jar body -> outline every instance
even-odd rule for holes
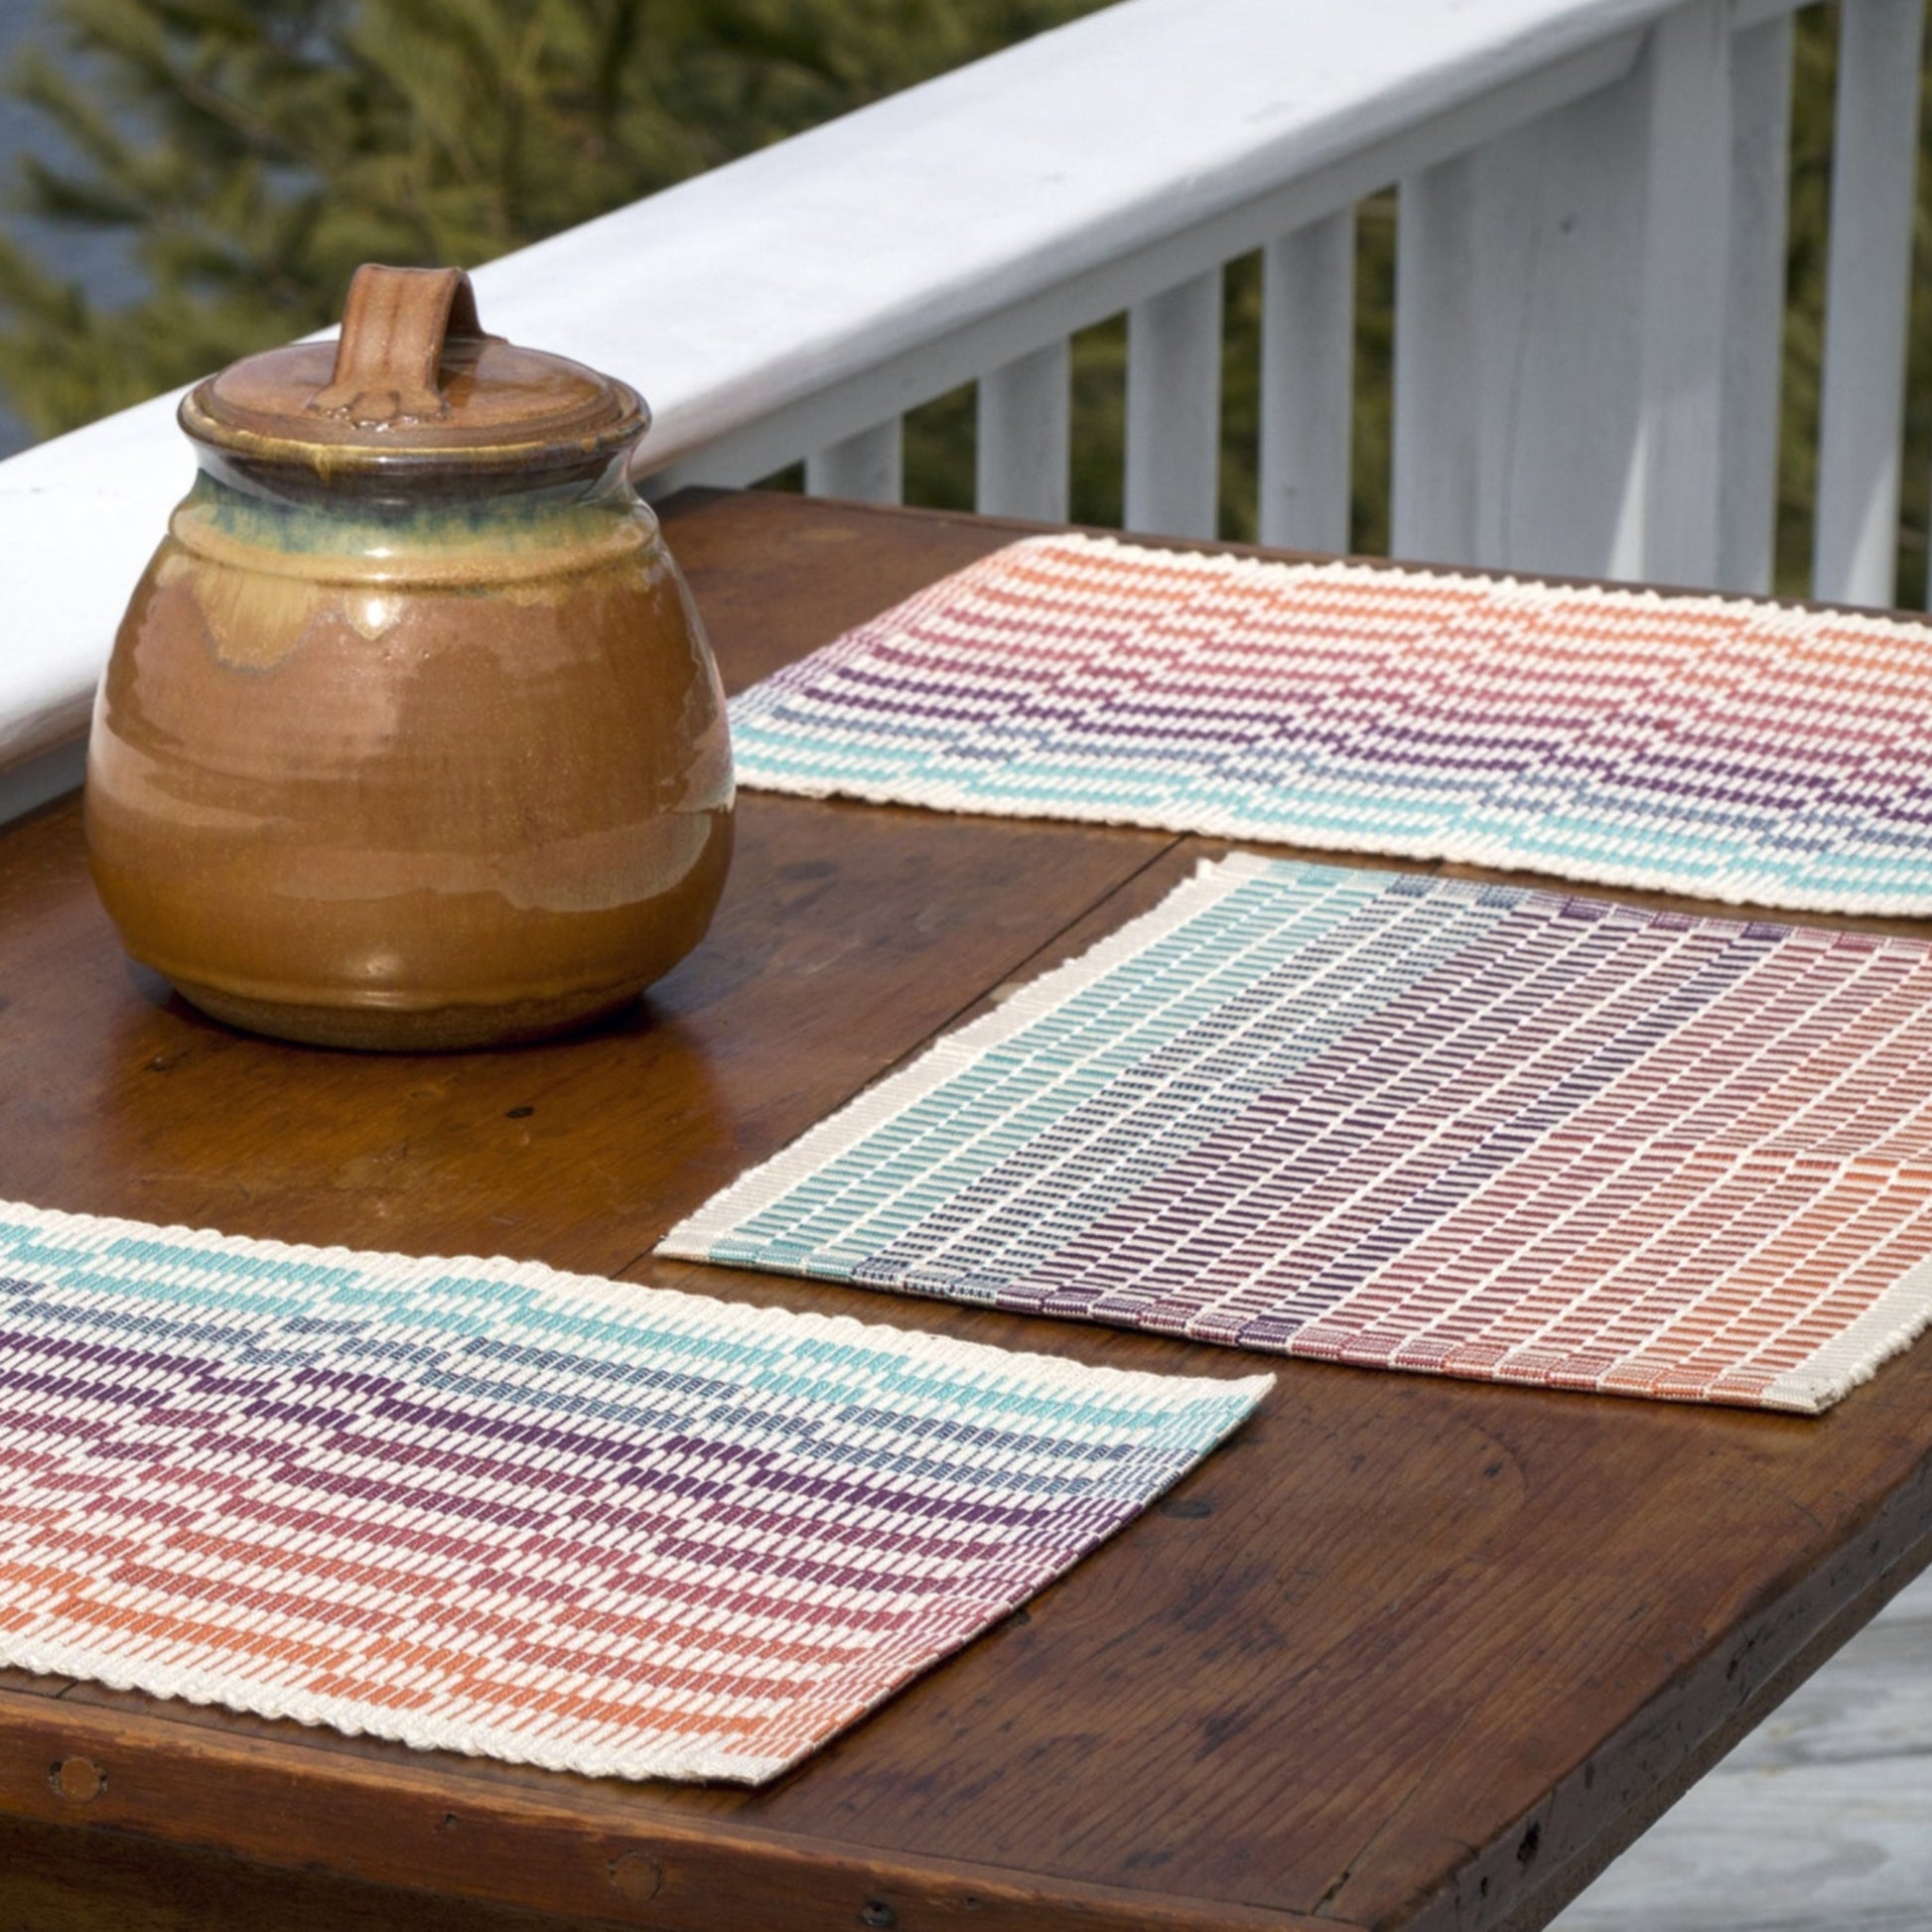
[[[94,880],[128,950],[217,1019],[319,1044],[409,1049],[478,1045],[553,1034],[624,1003],[675,964],[705,933],[729,866],[733,793],[723,695],[698,617],[651,514],[625,483],[621,463],[593,482],[389,502],[359,486],[333,493],[325,477],[293,496],[203,452],[203,472],[135,592],[96,701],[84,807]]]

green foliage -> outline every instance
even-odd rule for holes
[[[477,264],[1090,9],[1096,0],[61,0],[54,14],[67,61],[29,57],[12,85],[51,117],[79,157],[69,169],[28,164],[18,201],[43,218],[126,232],[154,292],[127,308],[104,313],[54,268],[0,241],[0,379],[24,419],[44,433],[73,425],[331,320],[357,261]]]
[[[60,127],[79,161],[64,170],[29,164],[15,199],[58,225],[102,227],[128,235],[153,293],[123,310],[101,311],[52,266],[0,241],[0,379],[21,415],[43,433],[68,427],[331,320],[357,261],[478,263],[1104,4],[1103,0],[58,0],[55,16],[68,61],[27,60],[12,82]],[[1799,590],[1808,575],[1823,320],[1837,9],[1821,6],[1798,15],[1778,536],[1779,586]],[[1358,224],[1353,547],[1386,548],[1396,198],[1364,203]],[[1075,339],[1073,515],[1084,521],[1119,520],[1126,329],[1118,319]],[[1260,289],[1252,259],[1228,270],[1221,534],[1254,535]],[[1923,598],[1932,454],[1932,276],[1914,276],[1900,596]],[[972,499],[972,398],[961,391],[907,418],[906,476],[911,500],[962,507]],[[1932,196],[1920,193],[1918,261],[1932,248]]]

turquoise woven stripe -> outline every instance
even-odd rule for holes
[[[721,1243],[712,1258],[847,1277],[850,1265],[835,1239],[863,1222],[866,1251],[897,1237],[1019,1146],[1027,1145],[1141,1059],[1179,1036],[1267,975],[1277,960],[1349,916],[1368,897],[1368,884],[1329,871],[1285,909],[1277,894],[1233,894],[1155,944],[1136,963],[1141,970],[1088,988],[985,1054],[948,1085],[882,1125],[863,1145],[811,1175]],[[1000,1135],[979,1139],[979,1131],[998,1121]]]
[[[359,1279],[353,1270],[292,1261],[275,1260],[244,1254],[211,1253],[160,1240],[128,1239],[115,1241],[101,1251],[102,1259],[112,1261],[128,1260],[138,1265],[144,1273],[152,1269],[177,1269],[205,1275],[212,1274],[241,1279],[268,1279],[314,1286],[335,1286]]]
[[[552,1272],[536,1265],[302,1250],[0,1204],[0,1463],[8,1470],[0,1558],[0,1663],[445,1750],[484,1754],[595,1776],[769,1779],[1005,1614],[1141,1511],[1253,1410],[1269,1378],[1168,1378]]]
[[[834,792],[880,788],[914,797],[924,788],[964,787],[988,810],[1147,822],[1229,836],[1420,850],[1443,838],[1463,835],[1495,839],[1499,858],[1560,872],[1579,862],[1648,870],[1661,886],[1690,891],[1732,876],[1762,881],[1759,896],[1792,893],[1808,897],[1838,891],[1886,897],[1924,894],[1924,844],[1880,831],[1887,850],[1860,851],[1857,829],[1834,832],[1827,814],[1812,814],[1792,851],[1789,815],[1772,806],[1727,813],[1709,809],[1693,822],[1662,807],[1652,792],[1605,787],[1583,795],[1553,782],[1550,803],[1530,808],[1524,783],[1504,805],[1483,788],[1410,782],[1399,798],[1299,774],[1293,782],[1249,780],[1229,771],[1096,770],[1077,759],[1028,759],[990,770],[972,759],[918,756],[888,758],[849,747],[834,758],[787,743],[760,744],[736,744],[741,781],[749,787],[805,784]]]
[[[1083,721],[1077,743],[1039,742],[994,721],[964,738],[960,718],[882,717],[857,730],[834,702],[819,711],[793,694],[781,705],[748,709],[735,739],[741,780],[748,785],[805,783],[827,789],[963,790],[990,809],[1034,809],[1043,815],[1124,816],[1235,835],[1404,844],[1459,835],[1495,838],[1523,859],[1559,869],[1578,860],[1653,868],[1663,881],[1689,888],[1736,874],[1803,895],[1849,892],[1903,896],[1924,890],[1924,839],[1881,829],[1882,851],[1861,851],[1861,831],[1877,807],[1869,800],[1838,811],[1817,798],[1795,813],[1782,793],[1787,773],[1767,767],[1751,800],[1749,771],[1727,774],[1734,803],[1703,798],[1692,815],[1638,765],[1628,773],[1592,774],[1571,754],[1551,768],[1495,777],[1405,768],[1398,796],[1390,793],[1386,757],[1289,747],[1231,715],[1228,734],[1252,733],[1249,744],[1151,749],[1143,734],[1107,732],[1103,712]],[[1872,782],[1854,770],[1847,785]]]
[[[864,1259],[853,1278],[876,1283],[903,1275],[914,1287],[973,1300],[993,1300],[1000,1284],[1025,1280],[1035,1262],[1099,1223],[1155,1173],[1172,1172],[1248,1108],[1258,1093],[1328,1049],[1492,928],[1523,896],[1449,885],[1411,895],[1386,888],[1341,925],[1294,950],[1202,1024],[1193,1026],[984,1174],[972,1176],[920,1224]]]
[[[861,1406],[889,1396],[897,1417],[968,1412],[1057,1431],[1094,1429],[1157,1436],[1174,1429],[1190,1443],[1212,1425],[1185,1400],[1171,1406],[1050,1397],[1011,1384],[989,1365],[955,1376],[893,1350],[781,1333],[768,1340],[717,1333],[699,1304],[689,1319],[673,1322],[561,1302],[530,1284],[445,1273],[421,1277],[155,1241],[113,1241],[94,1248],[48,1244],[19,1224],[0,1224],[0,1258],[62,1292],[36,1305],[36,1321],[51,1333],[118,1337],[126,1347],[236,1351],[267,1365],[299,1358],[326,1334],[335,1359],[384,1374],[413,1359],[418,1387],[468,1399],[512,1400],[534,1413],[657,1427],[664,1411],[595,1389],[599,1380],[621,1379],[635,1394],[752,1391],[773,1400]]]
[[[1148,1164],[1171,1166],[1249,1102],[1264,1063],[1274,1078],[1321,1051],[1480,935],[1524,894],[1413,881],[1399,891],[1386,876],[1286,865],[1242,886],[1111,974],[990,1049],[712,1245],[711,1259],[848,1280],[928,1270],[942,1256],[950,1291],[973,1299],[972,1273],[997,1253],[1008,1276],[1095,1219],[1133,1188]],[[1179,1111],[1164,1103],[1167,1081],[1187,1078],[1197,1103]],[[1055,1164],[1077,1149],[1083,1168],[1069,1174]]]
[[[781,740],[760,744],[752,734],[741,735],[734,725],[732,745],[734,767],[739,783],[757,783],[746,774],[752,768],[762,774],[763,783],[781,789],[781,781],[825,784],[830,789],[842,784],[867,785],[899,782],[921,770],[920,760],[874,751],[862,752],[856,749],[832,761],[815,753],[801,753],[797,747]]]
[[[1030,539],[979,562],[732,701],[741,783],[961,810],[1129,822],[1227,836],[1546,871],[1572,880],[1707,893],[1736,901],[1863,913],[1932,908],[1924,630],[1878,617],[1798,613],[1735,599],[1661,596],[1344,565],[1295,566],[1178,555],[1070,534]]]

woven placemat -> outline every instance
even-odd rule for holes
[[[1561,894],[1236,857],[1204,868],[1154,911],[1016,994],[718,1196],[662,1244],[667,1253],[1126,1325],[1293,1355],[1563,1388],[1816,1412],[1845,1394],[1932,1317],[1932,950],[1918,941],[1649,911]]]
[[[1932,627],[1882,618],[1812,612],[1745,600],[1586,588],[1330,563],[1300,565],[1173,552],[1057,534],[1017,543],[943,581],[734,700],[732,724],[738,778],[751,787],[968,811],[1133,824],[1332,850],[1450,860],[1752,904],[1866,913],[1932,912]]]
[[[0,1664],[593,1775],[766,1781],[1028,1597],[1141,1510],[1249,1414],[1270,1379],[1208,1380],[1117,1372],[835,1318],[743,1307],[494,1260],[432,1260],[246,1240],[0,1205]]]

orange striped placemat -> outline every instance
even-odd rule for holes
[[[0,1205],[0,1664],[593,1775],[768,1780],[1026,1599],[1139,1512],[1246,1417],[1270,1378],[1191,1379],[1113,1371],[841,1319],[738,1306],[498,1260],[441,1260],[283,1245]]]

